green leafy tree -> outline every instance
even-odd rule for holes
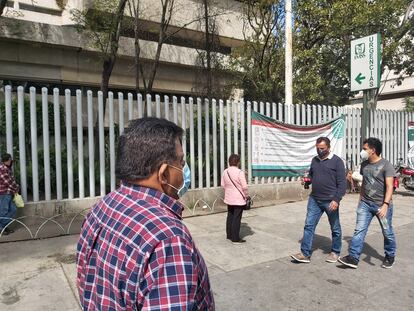
[[[82,10],[72,10],[73,19],[77,24],[78,31],[91,39],[92,44],[100,51],[102,62],[102,69],[101,90],[106,98],[107,96],[109,81],[116,60],[125,8],[127,0],[93,0],[88,7]]]
[[[396,0],[392,1],[384,0],[369,1],[353,0],[310,0],[306,1],[297,1],[295,9],[294,58],[294,97],[296,102],[303,103],[324,103],[336,105],[346,104],[352,95],[350,91],[350,41],[354,39],[379,32],[382,36],[382,59],[381,74],[387,68],[399,76],[398,84],[402,82],[404,76],[413,72],[412,64],[413,60],[414,21],[411,14],[403,19],[412,1],[404,0]]]
[[[350,91],[350,42],[354,39],[376,33],[380,33],[382,37],[382,60],[381,73],[387,71],[397,75],[396,83],[401,85],[405,76],[413,75],[414,69],[414,0],[373,0],[369,1],[355,0],[309,0],[294,2],[293,12],[294,20],[293,47],[294,103],[345,105],[354,94]],[[247,42],[241,47],[235,50],[232,55],[230,68],[236,72],[236,86],[244,89],[246,99],[284,101],[284,1],[256,0],[244,0],[245,38]],[[376,94],[377,98],[381,89]]]
[[[236,80],[235,86],[243,89],[245,93],[245,98],[258,100],[280,102],[284,96],[284,1],[258,0],[247,0],[243,1],[244,5],[243,20],[244,24],[243,31],[245,42],[243,46],[236,48],[232,54],[230,62],[230,69],[238,73],[234,75]]]
[[[414,112],[414,97],[406,97],[404,98],[405,110],[409,112]]]

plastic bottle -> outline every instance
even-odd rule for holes
[[[388,222],[386,217],[381,217],[383,218],[379,218],[381,225],[383,230],[387,230],[388,226]]]
[[[309,185],[311,184],[311,179],[309,175],[309,172],[306,171],[303,177],[304,187],[304,189],[309,189]]]

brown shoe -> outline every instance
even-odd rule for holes
[[[298,262],[303,263],[310,263],[310,257],[307,257],[302,254],[303,253],[297,253],[299,254],[291,255],[291,257],[292,259]]]
[[[336,253],[332,252],[327,256],[327,257],[325,261],[331,263],[335,263],[337,262],[339,257]]]

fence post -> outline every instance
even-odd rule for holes
[[[95,163],[94,158],[94,137],[93,114],[93,95],[91,90],[87,91],[88,125],[88,140],[89,162],[89,179],[90,197],[94,197],[95,195],[95,174],[94,167]]]
[[[9,153],[13,158],[13,138],[12,117],[12,108],[11,89],[11,85],[10,87],[9,85],[5,87],[5,108],[6,128],[6,142],[7,148],[6,146],[7,153]]]
[[[38,141],[37,132],[37,123],[36,100],[36,90],[33,86],[30,89],[30,111],[31,143],[32,165],[32,177],[33,197],[33,201],[39,201],[39,178],[38,153],[38,149],[37,145]]]
[[[205,160],[206,166],[205,170],[206,178],[206,188],[210,188],[211,184],[210,183],[210,123],[210,117],[209,104],[210,104],[208,99],[204,99],[205,105]]]
[[[51,194],[50,171],[50,163],[49,140],[49,127],[48,104],[48,89],[44,87],[42,90],[42,110],[43,132],[43,139],[44,157],[44,161],[45,195],[45,200],[51,200]]]
[[[67,149],[66,147],[67,165],[67,169],[68,191],[68,198],[73,200],[74,196],[73,167],[73,151],[72,144],[73,146],[72,135],[72,125],[71,102],[71,91],[67,89],[65,91],[65,98],[66,132],[66,141]]]
[[[98,93],[98,116],[99,138],[99,150],[100,184],[100,196],[104,196],[106,191],[105,190],[105,152],[104,129],[104,109],[103,94],[100,90]],[[122,110],[122,114],[121,114],[120,115],[120,120],[122,115],[122,120],[123,122],[123,108]]]
[[[185,156],[185,159],[187,159],[187,142],[186,123],[186,107],[185,98],[183,97],[181,97],[181,122],[184,133],[182,142],[183,148],[183,152]],[[177,117],[177,125],[178,123],[178,115]]]
[[[203,186],[203,169],[202,165],[203,161],[202,144],[202,109],[201,98],[197,98],[197,123],[198,151],[198,188],[202,188]]]
[[[216,100],[212,98],[212,125],[213,143],[212,148],[213,146],[213,187],[217,187],[218,185],[218,180],[217,163],[218,165],[217,156],[217,113]]]
[[[240,137],[241,144],[240,142],[241,166],[241,168],[244,172],[246,167],[245,162],[246,159],[245,154],[245,108],[244,99],[241,99],[240,104]]]
[[[233,113],[233,121],[234,127],[233,132],[234,138],[234,152],[235,154],[239,154],[238,143],[238,103],[237,101],[232,101]]]
[[[159,118],[161,117],[161,107],[160,96],[158,95],[155,96],[156,102],[156,117]]]
[[[164,118],[168,120],[169,120],[169,97],[166,95],[164,95]]]
[[[142,118],[143,116],[143,107],[142,94],[138,93],[137,96],[137,104],[138,118]]]
[[[194,132],[194,107],[193,98],[189,97],[189,118],[190,138],[190,154],[191,174],[191,189],[195,189],[195,150],[194,141],[195,137]]]
[[[124,131],[125,126],[124,117],[124,99],[123,94],[122,92],[118,92],[118,111],[119,117],[119,135],[123,135],[122,134]],[[98,95],[99,97],[99,92]]]
[[[227,139],[227,146],[226,159],[225,157],[226,163],[231,153],[232,155],[231,140],[232,129],[231,122],[231,105],[229,100],[227,100],[226,103],[226,113],[227,113],[226,117],[226,121]]]
[[[132,93],[128,93],[127,95],[128,99],[128,121],[132,120],[133,118],[133,97]]]
[[[55,146],[55,150],[56,176],[57,196],[57,200],[63,200],[62,187],[62,172],[61,149],[61,137],[60,114],[60,108],[59,93],[59,89],[54,88],[53,92],[54,114],[54,124]]]
[[[83,147],[84,143],[83,136],[83,122],[82,117],[83,113],[82,106],[82,94],[81,90],[76,90],[77,113],[77,136],[78,158],[78,168],[79,190],[79,198],[84,198],[85,194],[84,189],[84,160]]]
[[[219,117],[220,137],[220,175],[221,175],[225,168],[225,149],[224,130],[224,105],[223,100],[219,99]]]
[[[27,201],[27,173],[26,169],[27,165],[26,160],[26,153],[25,130],[24,107],[24,89],[21,85],[18,88],[18,126],[19,148],[19,153],[20,175],[20,187],[21,193],[25,201]]]
[[[114,118],[114,99],[113,92],[108,92],[109,117],[109,144],[110,166],[110,187],[111,191],[115,190],[116,185],[115,181],[115,139]]]

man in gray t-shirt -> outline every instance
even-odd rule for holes
[[[390,162],[385,159],[380,158],[378,162],[370,163],[368,159],[362,163],[360,173],[363,177],[363,181],[362,188],[364,190],[361,194],[362,198],[361,199],[366,202],[372,202],[380,206],[383,204],[386,191],[386,177],[394,177],[395,171],[393,167]]]
[[[361,174],[363,178],[360,201],[357,211],[357,218],[355,231],[349,247],[349,255],[337,259],[345,265],[352,268],[357,268],[359,260],[363,247],[365,237],[372,219],[374,216],[379,220],[384,238],[384,243],[385,257],[382,264],[382,268],[390,268],[394,265],[396,246],[395,236],[392,225],[393,206],[392,201],[394,169],[390,162],[380,157],[382,150],[382,142],[375,138],[369,138],[364,141],[363,148],[361,155],[363,162],[361,166]]]

